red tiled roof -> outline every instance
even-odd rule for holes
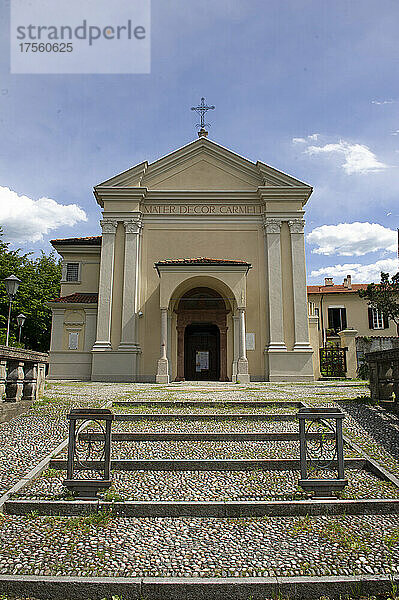
[[[202,257],[197,258],[186,258],[163,260],[159,261],[155,263],[156,266],[165,265],[196,265],[200,264],[211,265],[243,265],[251,267],[250,263],[245,261],[225,259],[212,258]]]
[[[58,239],[50,240],[51,245],[72,245],[76,244],[81,245],[101,245],[102,236],[88,236],[90,237],[85,237]]]
[[[307,290],[308,294],[315,293],[325,294],[326,293],[340,293],[344,292],[347,293],[351,293],[358,292],[358,290],[363,290],[367,289],[367,284],[352,284],[352,288],[345,287],[343,284],[339,285],[334,285],[329,286],[321,285],[311,285],[307,286]]]
[[[79,303],[90,304],[98,302],[98,293],[75,293],[70,295],[54,299],[49,302],[58,303]]]

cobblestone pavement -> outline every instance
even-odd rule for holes
[[[118,518],[102,512],[86,517],[41,517],[33,513],[27,516],[0,515],[0,574],[15,574],[106,576],[263,576],[393,574],[399,573],[399,516],[286,517],[225,519],[205,518]],[[388,419],[377,433],[373,428],[374,411],[356,398],[367,395],[367,387],[357,382],[335,382],[308,384],[282,384],[252,383],[246,387],[229,384],[174,384],[167,386],[136,384],[111,384],[51,382],[47,389],[45,397],[26,414],[0,426],[0,482],[4,492],[61,441],[66,434],[66,414],[71,407],[86,405],[101,406],[113,399],[173,400],[300,400],[309,404],[334,406],[336,402],[346,409],[345,430],[368,454],[399,475],[399,462],[390,438],[398,433]],[[281,473],[257,473],[208,472],[180,473],[115,473],[120,495],[137,494],[173,499],[211,497],[235,498],[249,489],[255,497],[264,497],[265,489],[294,494],[297,489],[294,472]],[[361,497],[374,496],[397,495],[397,490],[364,472],[353,475],[351,485]],[[180,445],[179,456],[202,458],[216,457],[220,446],[194,443]],[[32,494],[59,492],[59,474],[49,473],[31,487]],[[260,430],[260,423],[234,422],[223,423],[222,430]],[[155,443],[141,443],[138,451],[141,458],[154,457],[158,451]],[[254,456],[257,447],[266,458],[267,444],[245,443],[245,457]],[[160,430],[159,423],[122,424],[127,428]],[[177,443],[162,442],[168,458],[173,456]],[[224,445],[224,452],[236,457],[240,449]],[[214,431],[216,422],[202,422],[203,430]],[[275,457],[280,451],[272,441],[269,456]],[[288,454],[295,451],[295,443],[285,442]],[[273,422],[273,431],[281,430],[279,422]],[[125,445],[121,456],[130,457]],[[181,424],[174,422],[180,432]]]

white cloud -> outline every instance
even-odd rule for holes
[[[306,143],[309,141],[317,141],[319,137],[320,134],[316,133],[308,135],[306,138],[300,137],[296,137],[292,138],[292,142],[295,144],[302,143]]]
[[[352,223],[342,223],[335,225],[324,225],[316,228],[306,236],[308,242],[317,246],[312,252],[316,254],[348,256],[360,256],[372,252],[382,250],[392,252],[397,252],[397,232],[393,230],[376,223],[363,222],[356,222]]]
[[[391,104],[395,102],[394,100],[384,100],[382,101],[372,100],[371,103],[377,105],[382,105]]]
[[[325,277],[336,277],[339,281],[350,274],[354,283],[361,283],[380,282],[380,272],[387,272],[392,275],[398,272],[398,262],[397,258],[388,259],[380,260],[374,263],[365,265],[359,264],[338,264],[333,266],[320,268],[311,272],[311,277],[316,278],[321,281]]]
[[[42,198],[34,200],[24,195],[20,195],[8,188],[0,186],[0,225],[3,229],[5,239],[13,243],[30,242],[34,243],[43,240],[43,236],[58,227],[68,225],[72,226],[81,221],[87,221],[86,213],[76,204],[63,205],[50,198]]]
[[[398,130],[394,130],[396,131],[391,134],[395,136],[398,135],[399,135],[399,128]]]
[[[361,144],[353,144],[344,140],[340,140],[340,142],[327,144],[323,146],[309,146],[305,152],[310,155],[327,154],[341,154],[345,160],[342,165],[343,168],[348,175],[356,173],[364,174],[368,173],[377,172],[387,168],[389,166],[377,160],[376,155],[372,152],[368,146]]]

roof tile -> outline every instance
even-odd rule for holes
[[[343,285],[334,285],[327,286],[323,285],[308,285],[307,290],[308,294],[313,293],[320,293],[324,294],[329,293],[356,293],[360,290],[366,290],[368,284],[352,284],[351,288],[346,287]]]
[[[79,303],[90,304],[98,302],[98,293],[75,293],[70,295],[53,299],[49,302],[60,303]]]
[[[196,265],[200,264],[213,265],[239,265],[252,266],[248,262],[240,260],[223,259],[215,258],[200,257],[196,258],[185,258],[162,260],[155,263],[156,266],[167,265]]]
[[[102,236],[90,236],[88,237],[81,237],[69,238],[49,240],[52,245],[72,245],[76,244],[83,245],[101,245]]]

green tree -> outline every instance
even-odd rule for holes
[[[388,318],[395,322],[399,335],[399,272],[390,278],[388,273],[381,272],[381,282],[378,284],[371,283],[368,285],[366,290],[359,290],[359,296],[367,300],[370,307],[378,310]]]
[[[51,323],[51,311],[46,302],[60,295],[61,262],[52,251],[48,256],[42,252],[41,256],[34,258],[30,253],[24,254],[19,250],[10,250],[9,245],[0,238],[0,343],[5,344],[9,301],[3,280],[12,274],[16,275],[21,281],[20,286],[12,306],[12,310],[9,345],[15,345],[18,335],[16,316],[20,313],[26,314],[26,320],[22,330],[22,345],[30,349],[41,351],[48,351],[50,343]]]

